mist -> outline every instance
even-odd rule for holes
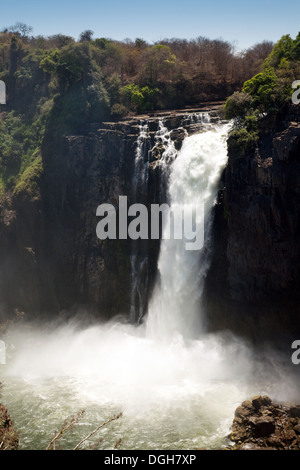
[[[13,420],[26,437],[22,444],[24,448],[45,448],[53,432],[70,416],[83,409],[87,412],[83,429],[78,428],[71,440],[73,445],[85,426],[89,429],[117,413],[124,413],[119,422],[110,427],[105,437],[105,445],[111,446],[122,435],[124,449],[145,448],[189,448],[205,447],[217,448],[228,444],[226,437],[229,433],[235,409],[243,401],[257,394],[268,395],[275,401],[292,401],[296,399],[299,382],[279,354],[268,350],[259,354],[243,341],[228,332],[217,334],[207,334],[197,340],[186,340],[180,335],[175,336],[168,342],[147,337],[145,324],[138,327],[116,320],[102,325],[96,324],[84,325],[74,320],[61,325],[49,324],[42,327],[33,324],[17,327],[8,332],[5,336],[7,364],[2,367],[3,399],[9,408]],[[144,440],[140,442],[141,432]]]

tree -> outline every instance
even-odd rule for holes
[[[9,29],[11,32],[15,32],[20,34],[21,36],[26,37],[33,31],[33,27],[21,22],[17,22],[15,25],[10,27]]]
[[[290,99],[291,91],[291,87],[288,80],[286,80],[284,76],[279,78],[273,67],[268,67],[251,79],[245,82],[242,91],[250,94],[253,98],[253,107],[261,112],[269,114],[278,112],[281,109],[282,105]]]
[[[300,32],[299,32],[294,41],[291,52],[292,58],[294,60],[300,60]]]
[[[74,43],[74,39],[72,37],[61,34],[58,34],[48,37],[48,44],[52,47],[60,49],[65,46],[69,45],[70,43]]]
[[[273,48],[272,52],[269,55],[265,61],[265,67],[278,67],[278,66],[283,58],[285,58],[289,60],[292,58],[292,50],[294,42],[292,38],[291,38],[289,34],[282,36],[282,38],[277,42]]]
[[[256,75],[251,79],[245,82],[242,91],[252,96],[253,98],[253,103],[254,107],[259,109],[264,112],[268,112],[271,108],[276,105],[276,93],[277,77],[275,72],[273,68],[269,67],[262,72]]]
[[[239,93],[237,90],[234,94],[227,98],[225,105],[225,115],[226,119],[230,119],[244,117],[250,109],[253,103],[253,99],[251,95],[243,91]]]
[[[172,52],[169,46],[159,44],[148,48],[144,52],[143,57],[144,65],[142,73],[142,79],[145,83],[151,87],[156,87],[159,80],[169,80],[173,74],[175,70],[176,64],[176,56]]]
[[[123,101],[125,105],[130,109],[139,111],[143,111],[153,109],[154,105],[154,102],[159,90],[156,88],[151,88],[147,86],[143,87],[134,84],[130,84],[123,87],[122,92]]]
[[[80,35],[79,42],[83,42],[88,41],[89,43],[92,39],[92,37],[94,33],[92,30],[87,30],[83,31]]]
[[[135,41],[135,47],[139,49],[143,49],[147,47],[147,42],[144,40],[140,38],[136,38]]]

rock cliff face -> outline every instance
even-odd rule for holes
[[[220,195],[215,217],[215,247],[211,270],[208,276],[208,314],[212,328],[228,328],[239,333],[249,335],[257,339],[268,338],[296,339],[300,333],[299,322],[300,239],[300,107],[292,104],[276,122],[265,123],[261,130],[258,144],[255,151],[248,155],[239,155],[229,149],[228,163],[223,180],[224,188]]]

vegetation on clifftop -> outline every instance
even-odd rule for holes
[[[45,132],[57,143],[65,134],[76,134],[91,122],[99,122],[110,119],[117,120],[131,113],[140,113],[157,109],[178,108],[195,105],[205,101],[223,100],[231,93],[240,88],[243,82],[257,72],[272,48],[272,43],[267,41],[256,45],[240,54],[235,53],[233,45],[223,39],[212,40],[204,37],[188,40],[173,38],[150,44],[140,38],[121,42],[106,38],[93,38],[93,32],[89,30],[83,31],[78,40],[61,34],[48,37],[32,36],[32,27],[19,23],[13,27],[0,32],[0,79],[6,83],[7,99],[6,105],[0,105],[0,192],[11,191],[19,194],[25,187],[26,175],[22,176],[29,166],[33,166],[31,173],[36,167],[36,156],[40,151]]]
[[[232,152],[236,152],[241,155],[254,149],[258,136],[259,122],[265,118],[274,119],[281,113],[287,103],[291,102],[292,95],[295,90],[291,86],[300,76],[300,31],[294,40],[288,35],[283,36],[274,46],[271,52],[263,62],[260,72],[251,78],[245,81],[240,91],[234,92],[231,96],[227,98],[225,105],[225,117],[228,119],[234,119],[235,125],[229,137],[228,143]]]
[[[140,38],[121,42],[106,38],[93,38],[93,32],[89,30],[83,32],[77,41],[71,37],[59,34],[49,37],[31,36],[32,28],[26,25],[19,24],[0,33],[0,80],[5,81],[7,92],[7,104],[0,107],[0,192],[13,191],[18,185],[18,194],[25,187],[23,174],[32,164],[36,169],[36,154],[40,152],[45,133],[52,143],[59,142],[64,135],[79,133],[89,123],[112,119],[117,120],[131,113],[140,113],[157,109],[178,108],[195,105],[205,101],[223,100],[233,93],[226,103],[226,113],[229,118],[238,117],[236,141],[246,149],[256,140],[256,124],[259,113],[276,111],[290,94],[291,80],[299,74],[299,34],[294,41],[287,34],[275,46],[267,40],[237,55],[232,44],[221,39],[213,40],[204,37],[188,40],[173,38],[150,44]]]

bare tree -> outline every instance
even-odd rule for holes
[[[78,423],[83,416],[86,411],[82,410],[77,415],[65,420],[60,431],[55,431],[53,437],[51,441],[45,450],[56,450],[56,444],[58,440],[62,438],[66,431],[71,430],[74,426],[74,425]],[[119,414],[107,420],[99,425],[92,431],[86,436],[79,441],[73,450],[77,450],[83,443],[87,441],[102,428],[108,424],[122,417],[122,413]],[[103,438],[99,438],[97,442],[89,446],[92,449],[96,448],[99,443],[103,441]],[[121,443],[123,439],[119,439],[115,445],[115,450]],[[1,442],[0,444],[0,450],[1,448]]]
[[[21,22],[18,22],[14,25],[7,29],[12,32],[19,33],[22,37],[26,37],[33,31],[33,27]]]

